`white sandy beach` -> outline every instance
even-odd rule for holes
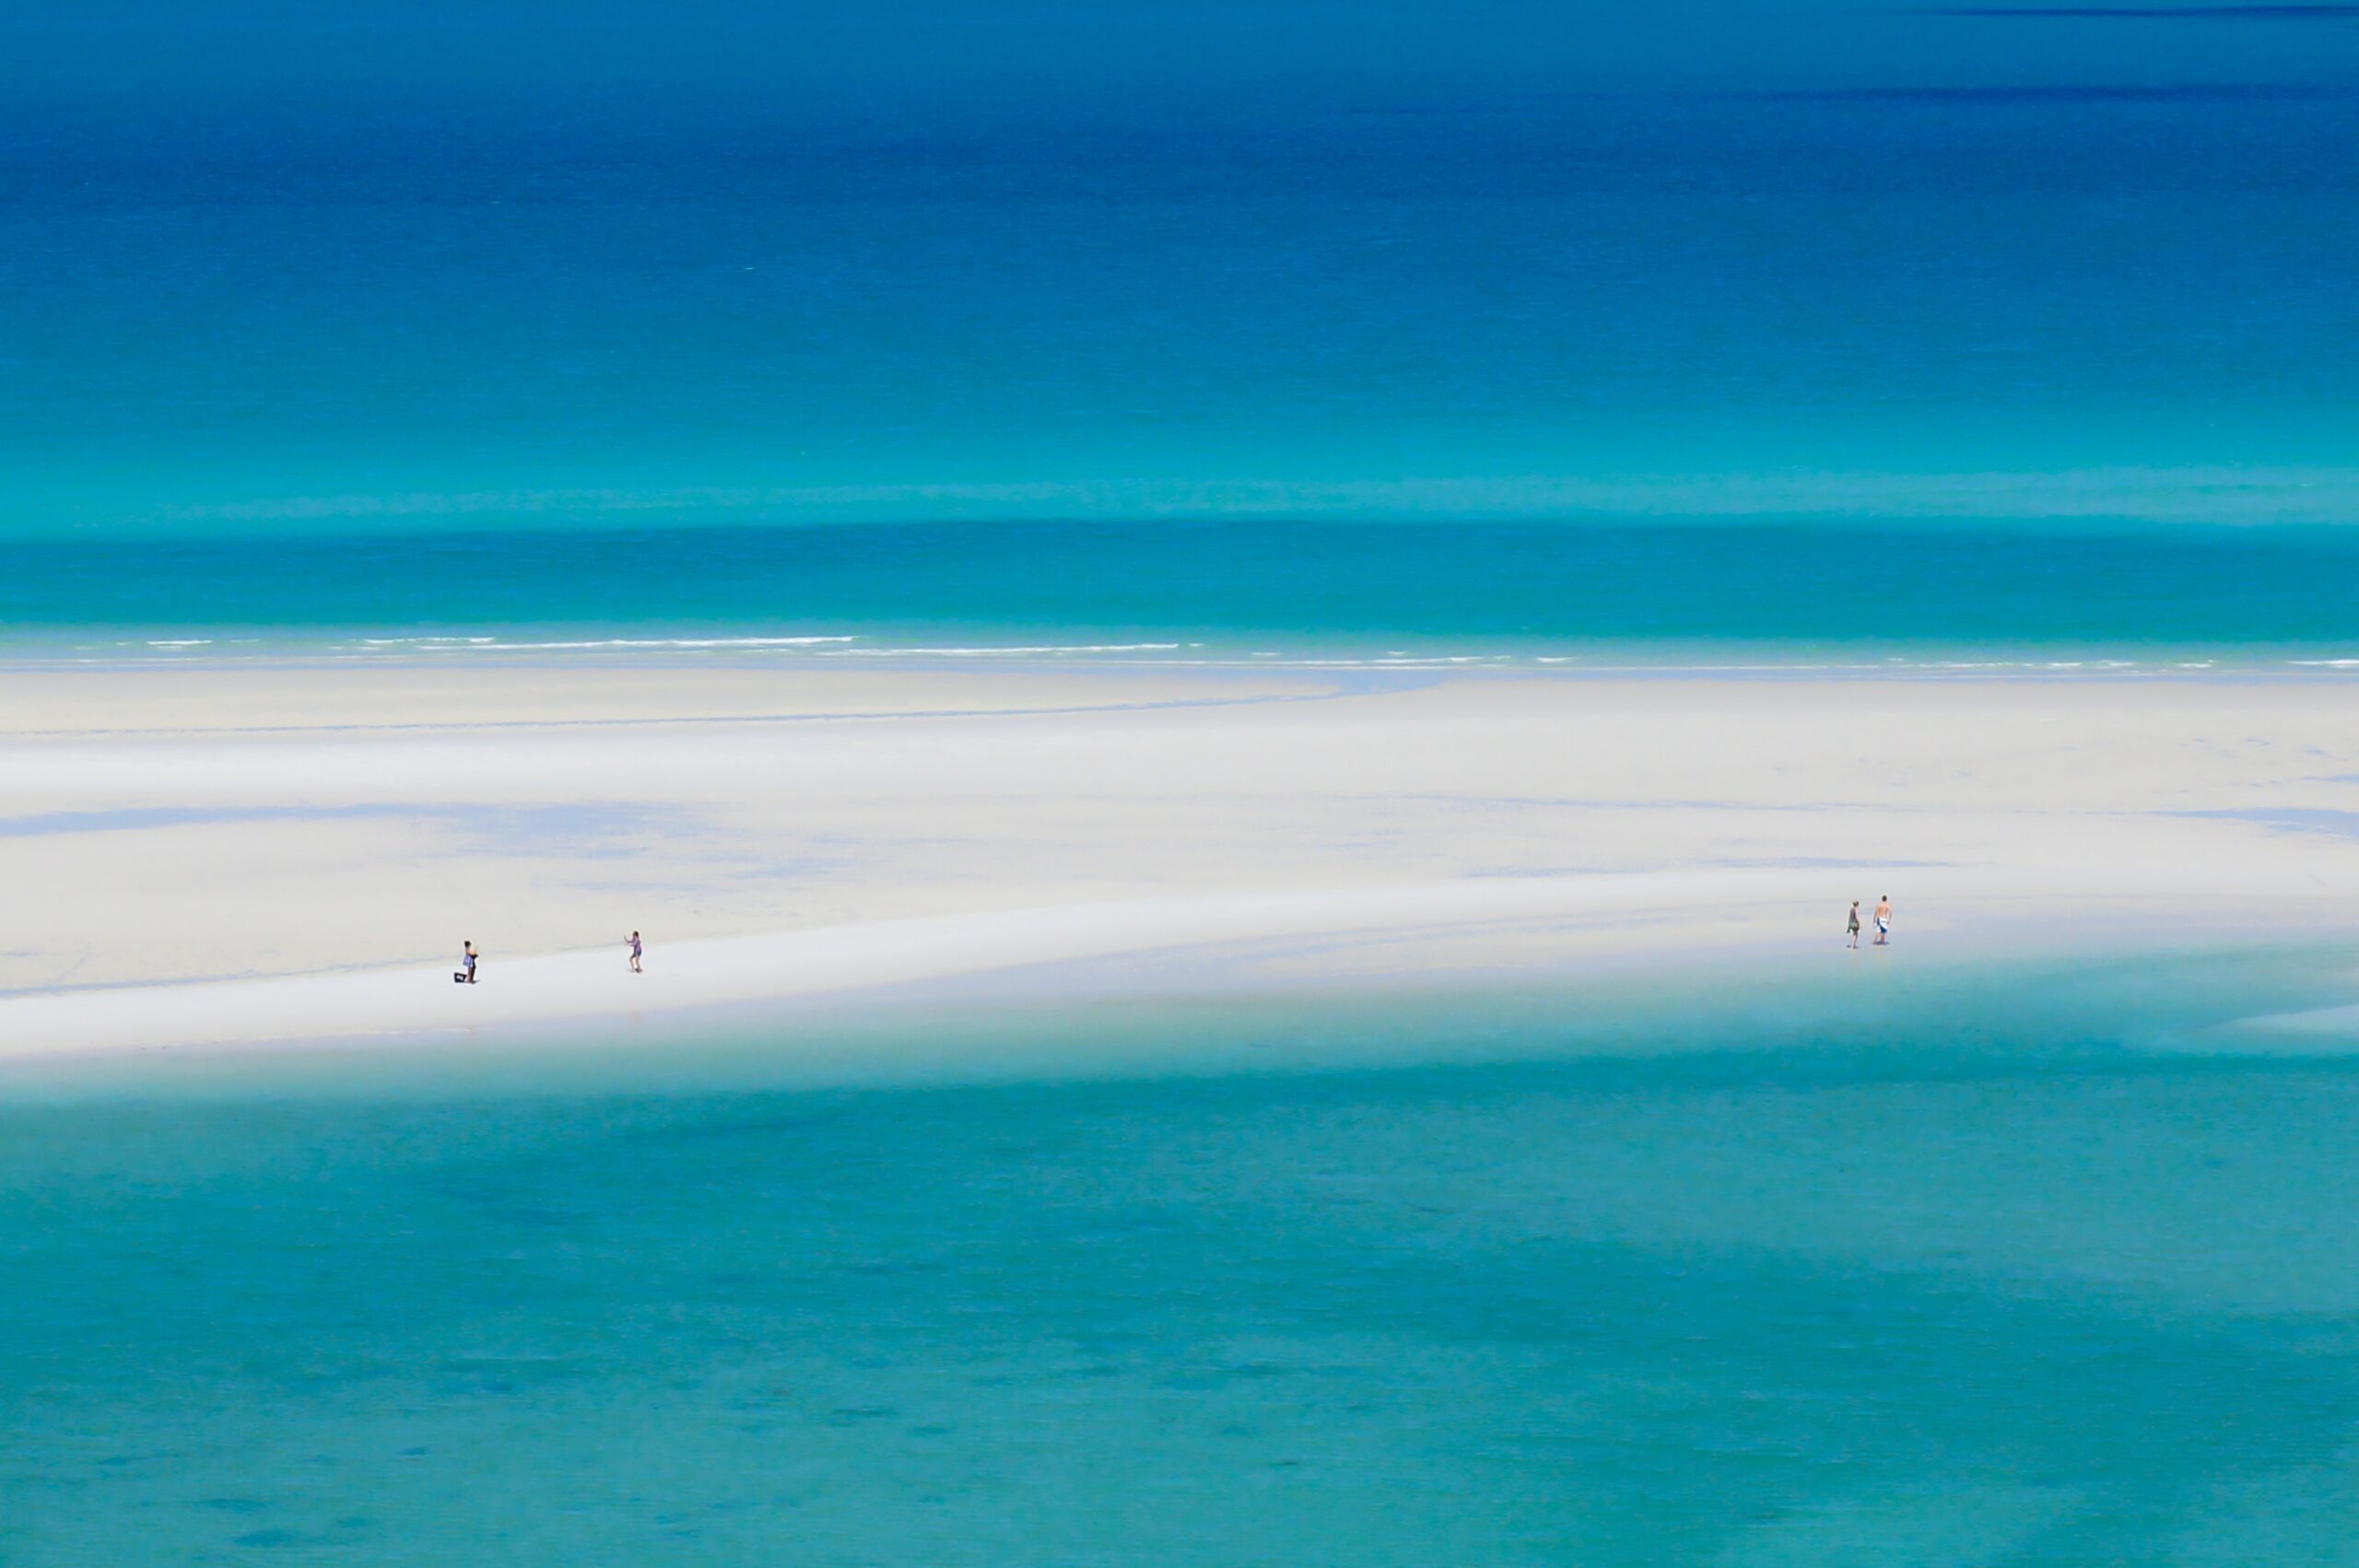
[[[12,918],[0,951],[0,1053],[300,1040],[770,1001],[791,1021],[795,999],[1091,959],[1219,953],[1225,973],[1289,980],[1559,970],[1696,948],[1707,985],[1713,954],[1743,948],[1809,963],[1922,961],[1944,952],[2307,938],[2344,926],[2359,878],[2359,705],[2342,678],[1914,679],[1012,667],[905,670],[750,666],[680,659],[644,664],[287,664],[18,668],[0,704],[0,873]],[[1856,961],[1840,952],[1844,907],[1888,892],[1899,910],[1895,952]],[[486,953],[479,986],[451,983],[462,938]],[[622,939],[646,932],[647,974],[627,972]]]

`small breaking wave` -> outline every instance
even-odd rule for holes
[[[985,628],[898,628],[888,632],[821,629],[740,634],[685,628],[672,635],[568,628],[411,632],[374,628],[329,628],[310,632],[166,627],[144,636],[0,639],[0,661],[30,667],[47,663],[220,663],[273,659],[368,661],[561,659],[623,661],[679,659],[925,663],[1019,662],[1394,673],[1501,673],[1559,675],[2092,680],[2276,675],[2285,678],[2336,679],[2359,672],[2359,654],[2313,649],[1867,647],[1849,649],[1668,640],[1659,644],[1538,638],[1401,647],[1398,633],[1356,647],[1342,638],[1275,640],[1263,634],[1057,638],[1027,627],[994,642]]]
[[[718,650],[802,648],[857,641],[851,636],[800,636],[796,637],[733,637],[654,638],[505,639],[487,638],[418,639],[422,644],[495,651],[610,651]]]
[[[1188,645],[1173,642],[1154,643],[932,646],[851,648],[834,650],[834,656],[857,657],[938,657],[950,658],[1051,656],[1177,651]]]

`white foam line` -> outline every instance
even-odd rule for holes
[[[858,639],[851,636],[808,637],[685,638],[622,638],[567,640],[497,640],[486,638],[468,639],[466,647],[499,651],[752,649],[800,647],[849,643]],[[428,644],[436,649],[454,646],[447,641]]]
[[[839,656],[860,657],[968,657],[1030,656],[1060,654],[1173,651],[1184,645],[1174,642],[1121,644],[955,647],[918,646],[841,649]]]
[[[451,647],[482,646],[491,644],[495,639],[489,637],[462,636],[422,635],[393,638],[364,638],[357,639],[358,645],[370,647],[420,646],[428,647],[446,646]]]
[[[1587,673],[1787,674],[1851,672],[1910,676],[1975,674],[2082,677],[2280,671],[2341,673],[2359,670],[2359,656],[2229,660],[2173,658],[1914,657],[1898,654],[1819,661],[1644,660],[1602,652],[1459,652],[1393,649],[1364,654],[1239,649],[1234,652],[1207,651],[1201,641],[990,645],[874,645],[872,634],[539,639],[476,634],[415,634],[276,645],[292,657],[339,659],[412,656],[443,659],[473,653],[609,653],[623,655],[734,650],[805,652],[816,658],[889,660],[1107,660],[1129,664],[1192,667],[1267,666],[1315,671],[1356,670],[1432,671],[1505,669],[1570,670]],[[69,645],[72,651],[7,661],[21,665],[185,662],[185,655],[220,644],[224,638],[134,638]],[[228,643],[269,651],[274,645],[242,637]]]

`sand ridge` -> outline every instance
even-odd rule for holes
[[[2062,931],[2293,932],[2340,919],[2359,880],[2359,711],[2338,679],[1911,680],[1034,668],[870,670],[576,664],[306,667],[254,662],[207,667],[18,672],[0,709],[0,870],[20,914],[0,958],[0,1052],[327,1035],[803,996],[1119,954],[1224,943],[1293,944],[1300,969],[1349,972],[1351,943],[1309,957],[1323,939],[1379,935],[1388,965],[1462,967],[1689,939],[1778,943],[1835,939],[1847,901],[1892,893],[1909,933],[2051,942]],[[487,951],[486,983],[465,993],[448,980],[463,937]],[[622,939],[647,932],[651,975],[624,972]]]

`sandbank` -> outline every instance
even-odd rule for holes
[[[2359,878],[2359,706],[2339,676],[1930,679],[1071,667],[825,669],[689,661],[18,667],[0,705],[0,868],[16,918],[0,951],[0,1054],[256,1044],[750,1004],[792,1023],[798,1000],[1106,957],[1203,950],[1270,982],[1609,966],[1692,946],[1708,984],[1714,953],[1743,948],[1836,965],[1848,901],[1895,898],[1902,963],[1946,951],[2293,938],[2342,926]],[[462,938],[486,952],[481,985],[451,982]],[[648,973],[627,972],[622,940],[635,928],[649,941]]]

